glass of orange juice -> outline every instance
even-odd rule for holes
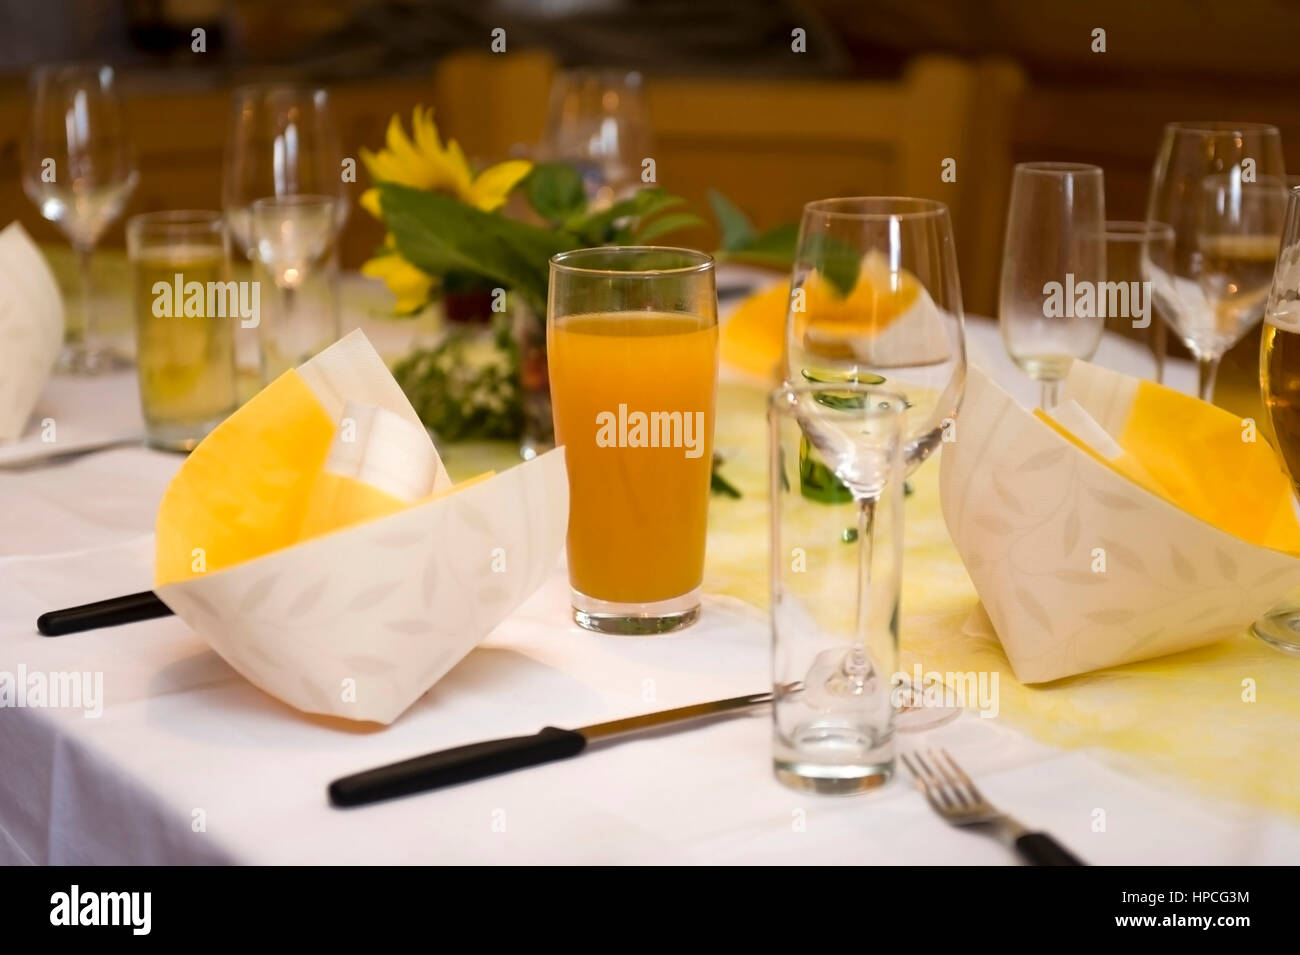
[[[652,634],[676,631],[698,620],[705,550],[717,381],[717,329],[714,266],[710,255],[686,249],[653,247],[606,247],[561,253],[551,258],[548,310],[548,359],[556,442],[564,445],[570,488],[570,510],[567,549],[574,618],[584,628],[610,634]]]

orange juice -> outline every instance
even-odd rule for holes
[[[573,315],[553,320],[549,329],[548,358],[557,445],[564,444],[570,487],[568,557],[571,586],[580,593],[599,600],[623,603],[648,603],[680,597],[699,587],[702,581],[712,454],[717,372],[717,328],[712,319],[683,313],[618,312]]]

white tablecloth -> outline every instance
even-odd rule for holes
[[[762,714],[592,751],[581,758],[411,798],[343,812],[327,806],[325,784],[339,775],[430,750],[552,725],[575,726],[763,688],[768,680],[768,633],[763,615],[736,601],[708,598],[701,624],[677,636],[640,639],[597,637],[570,624],[562,567],[526,605],[389,729],[359,729],[307,718],[249,686],[174,617],[55,639],[37,636],[33,620],[44,610],[147,588],[151,580],[151,525],[159,495],[180,459],[137,448],[120,448],[0,474],[0,671],[98,671],[103,673],[103,712],[93,719],[74,709],[0,708],[0,863],[369,862],[1012,863],[1008,850],[987,836],[950,829],[902,778],[873,795],[855,798],[817,797],[786,790],[770,776],[768,719]],[[1282,863],[1300,855],[1300,826],[1236,805],[1210,804],[1171,784],[1120,771],[1100,753],[1049,750],[994,720],[970,713],[935,731],[901,738],[901,746],[947,745],[994,802],[1032,827],[1046,829],[1091,863]],[[972,321],[972,355],[1032,402],[1035,388],[1009,368],[992,325]],[[1142,349],[1108,339],[1098,360],[1141,373]],[[1190,371],[1178,367],[1174,384],[1189,387]]]

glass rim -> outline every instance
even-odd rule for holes
[[[303,94],[310,94],[313,98],[317,95],[329,96],[328,88],[324,85],[308,83],[300,83],[289,80],[278,81],[272,80],[268,81],[242,83],[232,88],[231,95],[232,102],[236,102],[244,95],[255,93],[263,94],[285,92]]]
[[[803,208],[803,216],[815,215],[827,218],[867,221],[882,221],[929,218],[947,216],[949,211],[947,204],[939,200],[908,196],[857,196],[853,197],[838,197],[816,200],[806,203]],[[876,205],[884,207],[880,209],[864,208]],[[859,207],[854,209],[846,208],[852,205]]]
[[[125,226],[127,233],[137,233],[141,231],[197,231],[201,228],[214,234],[224,231],[226,221],[222,212],[212,210],[184,209],[182,210],[164,210],[139,213],[127,219]]]
[[[1039,175],[1103,175],[1103,167],[1094,164],[1068,161],[1031,161],[1018,163],[1014,167],[1013,173],[1024,172]]]
[[[644,77],[642,71],[634,69],[626,69],[615,66],[578,65],[561,69],[557,72],[561,79],[598,79],[603,80],[616,77],[629,86],[640,87],[643,83]]]
[[[1107,241],[1145,240],[1154,235],[1174,237],[1175,231],[1172,225],[1154,220],[1105,220],[1104,225],[1104,236]]]
[[[549,261],[551,270],[576,275],[628,278],[651,278],[705,274],[713,269],[715,262],[712,256],[707,253],[683,247],[667,246],[631,245],[627,246],[601,246],[570,250],[554,254]],[[654,253],[676,253],[693,262],[687,265],[658,269],[625,269],[584,266],[570,263],[569,259],[580,259],[587,256],[595,257],[601,255],[618,257],[624,255],[642,255]]]
[[[29,71],[29,85],[41,77],[66,73],[70,74],[81,73],[87,73],[102,74],[106,69],[115,80],[117,73],[117,68],[111,63],[107,61],[87,59],[72,59],[74,60],[44,62],[32,66]]]
[[[1165,132],[1185,132],[1221,135],[1250,132],[1276,136],[1281,136],[1278,128],[1275,124],[1257,122],[1211,121],[1172,121],[1165,124]]]

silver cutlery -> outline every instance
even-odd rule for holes
[[[949,823],[957,827],[982,826],[992,828],[1011,841],[1017,851],[1026,862],[1038,866],[1081,866],[1085,864],[1046,833],[1029,831],[1024,826],[989,803],[967,775],[945,750],[931,750],[924,754],[918,751],[900,756],[914,778],[917,787],[934,809]]]

